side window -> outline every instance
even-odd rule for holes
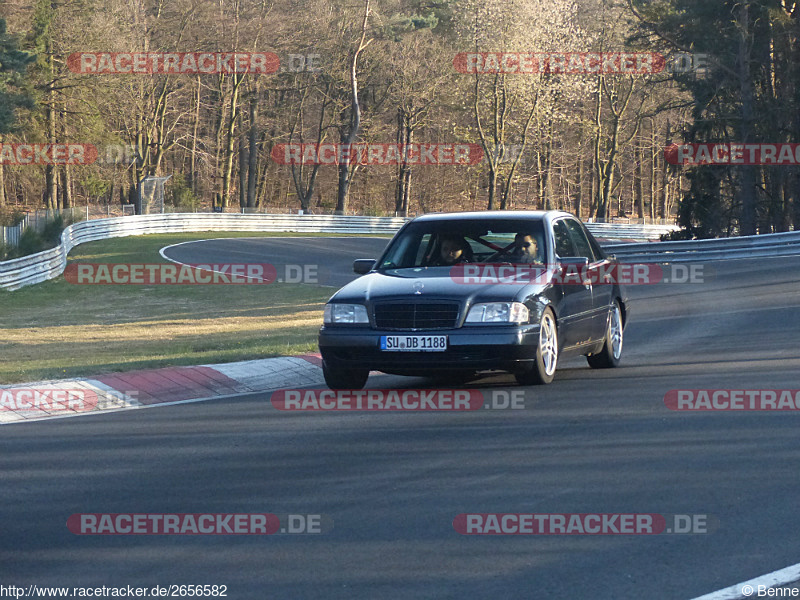
[[[566,223],[566,227],[568,228],[577,251],[575,256],[582,257],[586,257],[589,261],[591,263],[595,262],[595,257],[588,239],[582,228],[578,222],[571,219],[566,219],[561,223]]]
[[[553,225],[553,229],[556,254],[560,257],[572,257],[576,256],[575,250],[564,220],[558,220]]]
[[[587,233],[587,237],[592,248],[595,256],[598,261],[606,259],[607,257],[605,253],[602,249],[597,241],[588,229],[584,228]]]

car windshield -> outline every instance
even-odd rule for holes
[[[461,263],[547,263],[543,226],[541,220],[506,220],[494,222],[463,220],[448,221],[424,221],[412,223],[393,240],[378,265],[378,270],[449,266]]]

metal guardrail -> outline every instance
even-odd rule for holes
[[[157,233],[216,231],[242,231],[265,232],[393,234],[408,220],[400,217],[375,217],[332,215],[320,215],[209,213],[170,213],[165,214],[130,216],[84,221],[71,225],[64,230],[60,247],[10,261],[0,262],[0,288],[10,290],[49,280],[61,274],[65,268],[69,252],[78,244],[110,238]],[[785,253],[800,254],[800,232],[716,240],[677,242],[612,244],[604,247],[624,260],[669,261],[726,258],[741,256],[781,256]],[[675,227],[591,223],[587,226],[594,234],[602,237],[652,239]]]
[[[609,223],[586,223],[587,228],[597,237],[632,240],[651,242],[660,240],[660,236],[680,229],[677,225],[651,225],[631,224]]]
[[[402,218],[325,215],[296,215],[264,214],[256,215],[201,213],[172,213],[164,214],[131,216],[84,221],[68,226],[62,234],[60,246],[32,255],[0,263],[0,289],[15,290],[25,286],[49,280],[61,274],[65,268],[69,252],[76,246],[82,243],[110,238],[157,233],[219,231],[286,232],[311,233],[320,232],[337,233],[394,234],[406,220]]]
[[[625,262],[643,261],[652,262],[689,262],[701,260],[719,260],[800,255],[800,231],[729,238],[649,243],[631,243],[603,245],[604,250],[610,254],[614,254]]]

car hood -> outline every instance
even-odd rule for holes
[[[511,277],[501,279],[492,276],[493,272],[484,277],[465,278],[462,271],[452,271],[447,267],[429,267],[390,270],[382,272],[371,272],[351,282],[338,291],[330,300],[338,302],[349,302],[360,303],[386,299],[403,299],[414,300],[435,299],[466,300],[471,304],[478,301],[521,301],[544,290],[548,284],[549,277],[537,277],[532,282],[530,277],[523,277],[524,281],[518,281]]]

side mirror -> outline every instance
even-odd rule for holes
[[[573,269],[569,268],[574,266],[575,275],[577,275],[582,285],[587,289],[591,289],[592,283],[591,279],[587,278],[587,274],[589,261],[588,257],[565,257],[559,259],[560,264],[561,274],[568,278],[573,276]]]
[[[589,259],[586,257],[565,257],[558,260],[563,265],[574,265],[578,266],[585,267],[589,264]]]
[[[353,264],[353,271],[357,274],[362,275],[367,273],[373,269],[376,263],[376,259],[356,259]]]

